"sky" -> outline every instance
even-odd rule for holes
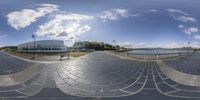
[[[36,37],[36,40],[64,40],[66,44],[70,46],[77,41],[94,41],[111,43],[111,45],[115,39],[117,45],[134,48],[147,47],[156,47],[173,48],[190,46],[193,47],[200,47],[200,15],[199,11],[200,7],[200,1],[196,0],[18,0],[16,3],[12,0],[0,0],[0,47],[2,46],[19,45],[17,44],[33,41],[32,37],[33,33]]]

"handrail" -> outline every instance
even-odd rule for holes
[[[138,59],[151,60],[155,60],[169,58],[175,57],[189,55],[187,54],[192,52],[183,52],[169,53],[137,53],[123,52],[118,52],[118,54],[120,54],[133,58]]]
[[[153,54],[149,53],[132,53],[128,52],[127,54],[131,54],[140,55],[164,55],[177,54],[187,53],[188,52],[184,52],[172,53],[151,53]]]

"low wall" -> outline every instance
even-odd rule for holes
[[[160,60],[158,60],[157,63],[159,66],[162,72],[169,78],[177,82],[178,83],[191,86],[200,86],[200,75],[193,75],[185,73],[182,72],[174,69],[167,65],[163,62]]]
[[[41,66],[37,66],[40,64],[33,64],[35,65],[31,66],[28,68],[24,70],[13,74],[5,75],[1,75],[0,78],[1,82],[0,80],[0,86],[10,86],[19,84],[24,82],[33,77],[39,73],[40,73],[40,72],[42,68]]]

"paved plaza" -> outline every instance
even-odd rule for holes
[[[185,73],[187,73],[195,75],[200,75],[200,52],[197,52],[193,53],[194,54],[188,56],[187,58],[185,57],[181,57],[177,59],[174,59],[164,60],[166,64],[170,65],[169,66],[174,68]]]
[[[49,99],[60,100],[58,99],[67,100],[134,100],[132,99],[141,100],[200,100],[200,84],[196,81],[199,79],[198,68],[199,64],[197,65],[199,57],[198,54],[194,54],[189,57],[185,58],[180,58],[168,60],[160,61],[143,61],[135,60],[124,57],[117,56],[108,52],[102,51],[97,51],[70,61],[68,61],[57,63],[41,63],[25,61],[11,56],[5,53],[0,52],[0,80],[1,78],[0,87],[0,99],[5,100],[42,99],[51,100]],[[184,71],[188,66],[183,66],[181,64],[186,58],[188,64],[194,62],[192,70],[188,70],[189,72]],[[185,75],[191,80],[188,82],[187,78],[181,78]],[[178,66],[184,67],[183,70],[179,70],[182,68]],[[178,61],[177,65],[173,63]],[[177,66],[176,68],[173,66]]]
[[[15,73],[23,70],[33,65],[35,63],[28,62],[18,59],[15,58],[2,52],[0,52],[0,68],[3,70],[0,70],[0,75],[9,74]]]

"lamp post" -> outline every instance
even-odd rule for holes
[[[70,58],[70,54],[69,47],[67,45],[67,49],[68,55],[67,53],[68,59]],[[72,40],[70,39],[75,39],[72,37],[67,40],[63,40],[65,41],[67,41],[65,42]]]
[[[189,55],[189,51],[190,43],[189,41],[187,44],[188,45],[187,50],[187,55]]]
[[[115,52],[116,54],[116,40],[113,40],[113,43]]]
[[[35,46],[35,37],[36,37],[34,33],[33,32],[32,37],[34,40],[34,49],[33,58],[34,60],[36,55]]]

